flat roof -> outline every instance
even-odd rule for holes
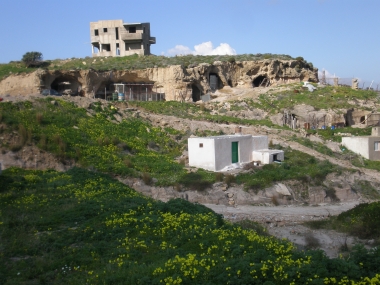
[[[224,135],[216,136],[200,137],[193,137],[191,138],[206,139],[217,139],[228,138],[245,137],[252,137],[252,135],[248,135],[250,134],[246,135]]]

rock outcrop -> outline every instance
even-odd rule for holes
[[[83,96],[90,97],[105,91],[112,92],[112,83],[149,83],[150,92],[165,93],[165,100],[195,101],[199,100],[201,95],[211,91],[210,76],[214,75],[217,80],[215,88],[220,89],[226,86],[251,88],[263,86],[268,86],[286,83],[305,81],[318,82],[317,69],[312,69],[304,61],[290,60],[262,60],[260,61],[225,62],[217,61],[212,64],[203,63],[191,68],[185,68],[179,65],[175,65],[164,68],[149,68],[141,70],[113,70],[109,71],[83,70],[53,70],[41,69],[29,74],[11,75],[0,82],[0,94],[21,95],[40,93],[42,89],[57,89],[66,84],[74,94],[79,93]]]

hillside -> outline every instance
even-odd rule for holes
[[[321,252],[300,252],[290,243],[263,235],[263,228],[256,223],[243,221],[241,227],[231,224],[214,212],[193,202],[224,207],[221,214],[233,221],[249,218],[268,225],[281,227],[308,219],[325,220],[326,215],[308,214],[306,207],[295,217],[287,219],[287,208],[303,205],[320,205],[322,213],[326,203],[343,203],[372,202],[380,197],[380,162],[368,161],[339,147],[342,135],[369,135],[370,128],[355,128],[356,117],[379,110],[379,98],[376,92],[337,87],[321,86],[313,93],[304,92],[299,83],[272,87],[251,89],[235,87],[222,88],[215,93],[217,98],[208,103],[154,102],[114,102],[76,96],[46,97],[40,95],[6,96],[0,104],[0,140],[1,161],[6,168],[0,176],[1,230],[1,278],[5,284],[81,283],[132,284],[225,284],[227,279],[234,284],[270,284],[297,283],[334,284],[345,278],[369,284],[367,277],[376,279],[379,251],[355,247],[348,258],[329,259]],[[285,150],[285,163],[262,166],[249,165],[243,169],[217,174],[200,169],[190,168],[187,164],[187,138],[193,135],[201,136],[233,133],[236,126],[242,126],[244,133],[269,135],[271,147]],[[297,115],[300,121],[308,119],[307,114],[315,112],[315,117],[333,114],[327,122],[332,125],[352,114],[352,126],[333,130],[329,128],[313,130],[292,129],[282,125],[278,118],[286,109]],[[268,223],[268,214],[261,214],[260,209],[275,207],[282,213]],[[355,224],[357,212],[341,219]],[[244,212],[245,207],[257,206],[254,215]],[[288,189],[289,195],[281,194],[278,187]],[[238,214],[228,215],[225,209],[234,209]],[[371,227],[376,228],[377,224],[371,220]]]

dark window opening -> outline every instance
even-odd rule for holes
[[[116,38],[117,41],[119,38],[119,33],[118,28],[115,28]]]
[[[129,27],[129,33],[136,33],[136,27]]]
[[[119,43],[116,43],[116,55],[120,55],[120,52]]]
[[[203,148],[203,143],[199,143],[199,147],[202,148]]]
[[[360,119],[360,123],[363,124],[365,123],[365,116],[361,116]]]
[[[252,83],[253,87],[263,87],[267,86],[269,82],[268,81],[267,77],[262,75],[260,76],[259,76],[254,79]]]
[[[193,102],[196,102],[200,100],[201,98],[200,99],[201,95],[201,92],[199,88],[195,85],[193,83],[192,88],[192,96]]]
[[[103,32],[106,33],[108,32],[108,29],[107,28],[103,28]]]
[[[99,33],[98,29],[95,29],[94,31],[94,35],[97,36],[99,35]]]
[[[102,44],[102,51],[111,51],[111,45],[109,44]]]
[[[145,33],[145,27],[143,27],[143,33]]]
[[[278,161],[277,154],[274,154],[273,157],[273,162]]]

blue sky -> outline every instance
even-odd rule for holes
[[[366,80],[380,82],[380,39],[379,35],[380,21],[380,0],[222,0],[218,1],[184,0],[116,0],[108,1],[91,0],[0,0],[1,13],[0,20],[3,35],[0,47],[0,63],[6,63],[12,60],[20,60],[24,53],[30,51],[41,51],[45,59],[49,59],[91,56],[89,22],[93,21],[113,19],[122,19],[126,22],[151,22],[151,35],[156,37],[157,43],[151,47],[152,53],[158,55],[162,54],[169,55],[174,53],[178,45],[189,52],[194,51],[196,46],[201,49],[205,47],[204,43],[211,42],[214,49],[234,51],[238,54],[251,53],[266,53],[287,54],[294,57],[301,56],[319,68],[343,78],[356,77]]]

